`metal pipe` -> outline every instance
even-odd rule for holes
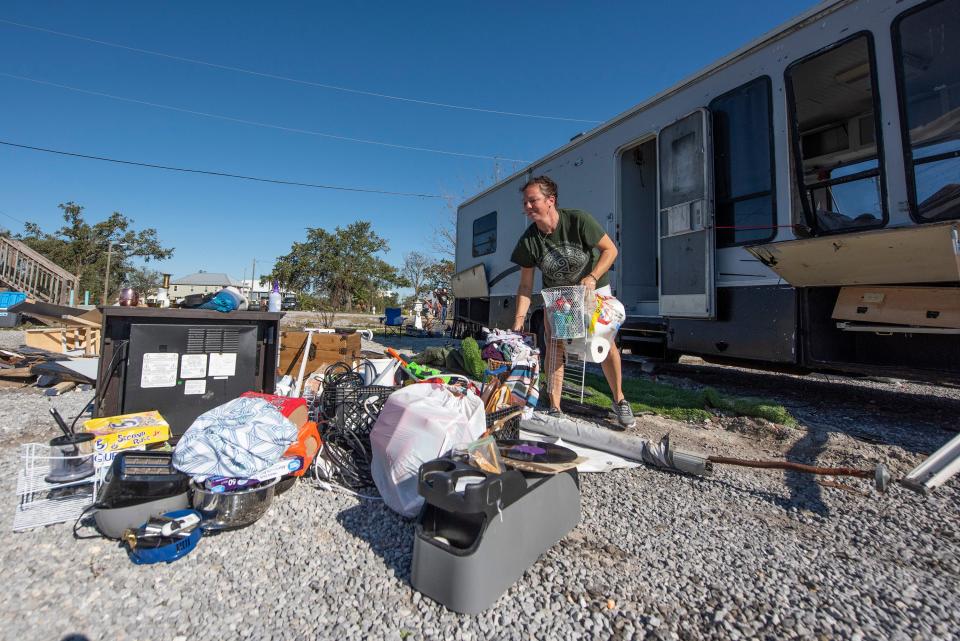
[[[873,479],[878,490],[885,491],[889,485],[890,475],[885,465],[879,463],[875,469],[862,469],[842,467],[837,468],[814,466],[784,461],[759,461],[712,455],[707,457],[708,461],[714,463],[765,469],[782,469],[818,475],[845,476],[850,476],[868,479]]]

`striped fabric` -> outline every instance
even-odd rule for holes
[[[536,359],[526,364],[517,364],[513,366],[506,378],[504,385],[510,389],[510,404],[512,405],[530,408],[531,412],[537,405],[539,396],[539,364]]]

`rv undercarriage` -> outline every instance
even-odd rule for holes
[[[618,337],[619,345],[631,353],[666,360],[675,360],[682,354],[698,356],[710,362],[797,373],[815,371],[896,377],[937,382],[960,382],[960,341],[955,333],[927,333],[921,329],[901,328],[897,331],[852,331],[832,317],[841,287],[796,288],[781,286],[724,288],[717,289],[717,319],[707,320],[629,316]],[[481,327],[507,327],[513,318],[513,296],[457,300],[457,317],[463,335],[477,331]],[[530,331],[542,332],[542,310],[534,309],[528,322]]]

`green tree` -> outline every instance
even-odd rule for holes
[[[428,288],[434,290],[441,288],[450,289],[452,278],[454,274],[454,264],[452,260],[445,259],[441,259],[430,264],[425,271],[425,283]]]
[[[123,281],[145,298],[156,294],[162,282],[162,276],[160,272],[146,267],[131,267],[123,276]]]
[[[369,221],[357,221],[344,228],[337,226],[332,233],[320,228],[309,228],[305,242],[295,242],[289,253],[278,258],[271,273],[263,277],[261,282],[277,280],[284,289],[312,294],[326,300],[332,309],[351,311],[354,304],[368,304],[375,300],[379,290],[400,281],[396,270],[378,256],[388,250],[387,241],[375,234]]]
[[[137,231],[132,228],[134,221],[116,211],[104,220],[91,225],[84,218],[84,207],[71,201],[60,205],[65,223],[61,228],[51,234],[44,232],[36,223],[28,222],[25,226],[25,232],[17,237],[33,249],[79,277],[79,291],[86,290],[98,294],[104,290],[104,284],[108,247],[112,242],[110,283],[107,289],[109,298],[118,289],[119,285],[133,268],[129,261],[133,258],[139,258],[144,261],[169,259],[175,249],[162,247],[156,229],[150,228]]]
[[[414,291],[413,295],[415,299],[419,298],[421,290],[425,289],[427,271],[433,262],[430,257],[420,252],[415,251],[404,254],[404,262],[399,274],[404,278],[406,286],[412,287]]]

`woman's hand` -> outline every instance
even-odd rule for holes
[[[584,294],[585,301],[592,301],[594,297],[594,293],[597,285],[597,280],[593,276],[588,274],[588,275],[581,279],[580,284],[585,287],[585,296]]]

